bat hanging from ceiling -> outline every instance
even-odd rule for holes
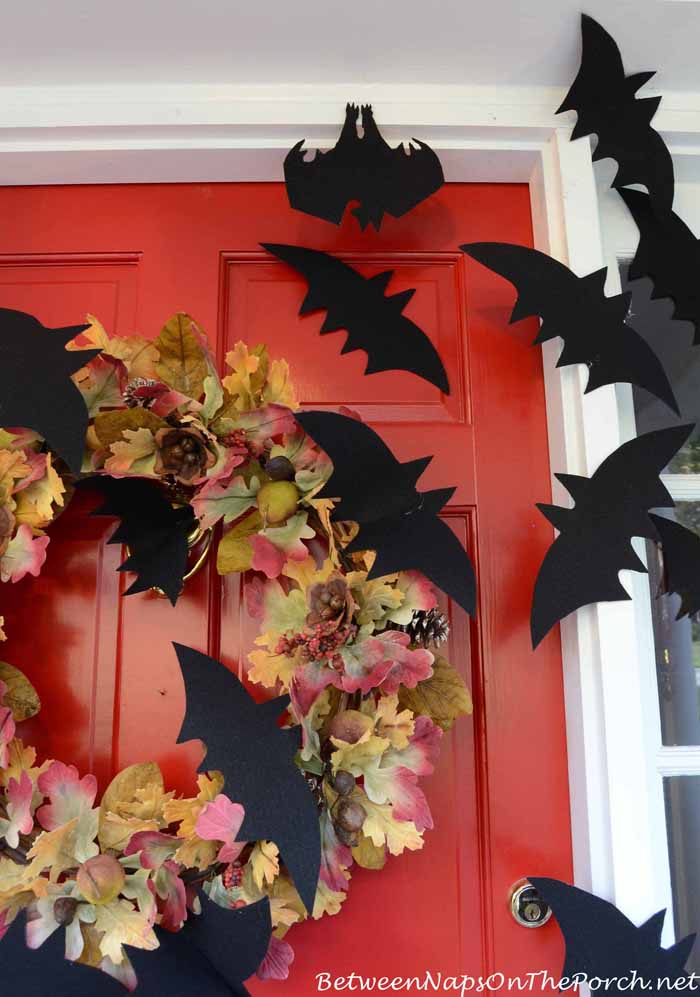
[[[661,362],[646,341],[625,321],[631,297],[629,293],[606,297],[604,291],[607,267],[583,277],[578,277],[565,265],[534,249],[506,243],[473,243],[460,246],[465,253],[508,280],[517,288],[518,296],[510,320],[512,322],[537,314],[543,320],[534,344],[541,344],[559,336],[565,342],[557,366],[585,363],[589,369],[586,393],[602,386],[620,382],[633,384],[654,394],[678,414],[679,410],[674,394]]]
[[[35,317],[23,312],[1,308],[0,313],[0,427],[25,427],[41,435],[62,458],[73,473],[80,473],[88,422],[88,413],[83,396],[70,377],[102,351],[98,349],[66,350],[66,345],[90,326],[84,325],[48,329]]]
[[[672,211],[662,216],[655,213],[648,194],[641,191],[623,189],[619,191],[639,230],[639,243],[629,270],[630,279],[649,276],[654,283],[653,298],[669,297],[674,303],[673,317],[678,320],[686,320],[694,324],[694,345],[700,345],[700,242],[681,218]]]
[[[583,14],[581,19],[582,35],[582,56],[579,71],[557,113],[572,110],[577,112],[577,121],[571,136],[572,140],[592,134],[597,134],[598,142],[593,154],[593,161],[609,158],[615,159],[619,167],[612,186],[618,188],[633,184],[641,184],[648,189],[656,212],[661,215],[671,210],[674,191],[674,172],[671,156],[660,135],[650,125],[662,97],[636,98],[635,94],[656,72],[641,72],[626,77],[619,48],[608,32],[590,16]]]
[[[254,973],[266,955],[272,930],[269,902],[267,898],[241,908],[229,909],[212,902],[200,891],[201,914],[190,913],[181,931],[173,932],[155,928],[160,948],[152,951],[128,947],[128,958],[138,978],[135,997],[192,997],[205,994],[209,997],[246,997],[249,992],[243,982]],[[21,915],[14,920],[2,942],[3,971],[11,978],[22,982],[17,997],[42,997],[49,992],[52,997],[124,997],[126,990],[120,981],[92,967],[65,959],[65,935],[63,930],[55,930],[37,950],[29,950],[25,943],[25,917]]]
[[[371,222],[378,231],[385,212],[398,219],[440,188],[444,182],[442,167],[436,154],[428,145],[415,139],[407,152],[402,144],[392,149],[381,135],[374,119],[371,105],[361,107],[363,135],[359,136],[357,125],[361,110],[355,104],[347,104],[345,121],[337,144],[326,152],[317,151],[313,159],[306,160],[302,140],[293,147],[285,158],[284,169],[287,194],[292,208],[339,225],[347,205],[354,200],[361,203],[351,211],[358,219],[363,230]]]
[[[308,248],[280,244],[262,243],[264,248],[299,272],[307,282],[308,292],[300,308],[301,316],[325,308],[327,315],[320,330],[321,335],[345,329],[348,334],[341,355],[361,349],[367,353],[366,375],[391,370],[405,370],[417,375],[435,386],[446,395],[450,393],[448,378],[439,354],[424,331],[401,313],[415,292],[414,288],[386,297],[385,292],[394,271],[386,271],[368,278],[363,277],[357,270],[329,254]]]
[[[294,414],[296,419],[306,432],[331,459],[334,470],[318,496],[337,499],[331,519],[353,521],[359,524],[359,533],[346,548],[349,553],[374,549],[376,558],[367,578],[372,579],[403,570],[418,570],[473,616],[476,611],[476,582],[473,568],[468,555],[451,529],[438,515],[455,491],[453,487],[420,493],[416,488],[416,482],[432,458],[428,457],[405,463],[399,461],[376,432],[358,420],[330,412],[309,411]]]
[[[655,993],[671,994],[678,988],[671,985],[687,976],[685,967],[696,937],[691,934],[667,949],[661,946],[661,935],[666,911],[661,910],[638,927],[611,903],[573,886],[551,878],[528,877],[529,881],[551,908],[565,941],[565,961],[560,976],[569,980],[581,975],[611,982],[604,988],[606,993],[625,994],[631,991],[630,981],[636,971],[637,991],[651,990]],[[659,987],[659,981],[669,979],[670,986]]]
[[[186,711],[177,743],[198,739],[204,741],[207,752],[197,771],[221,770],[233,799],[245,808],[245,816],[239,837],[241,841],[274,840],[308,913],[312,912],[320,868],[321,845],[317,803],[294,760],[300,745],[300,728],[279,728],[277,720],[290,702],[289,696],[282,696],[263,703],[256,703],[236,676],[216,660],[191,648],[174,643],[184,681],[186,694]]]
[[[191,506],[173,507],[157,482],[141,478],[113,478],[106,475],[93,475],[80,481],[79,486],[101,493],[105,501],[90,514],[116,516],[122,521],[107,543],[126,545],[130,555],[119,568],[119,572],[134,572],[138,576],[124,594],[129,595],[158,588],[175,604],[182,591],[188,560],[188,538],[197,523]]]
[[[632,537],[662,540],[657,521],[648,514],[652,508],[673,508],[674,502],[659,476],[694,428],[693,423],[648,433],[626,442],[606,458],[590,478],[567,474],[556,474],[557,478],[575,500],[573,509],[538,503],[538,508],[559,532],[546,554],[535,583],[531,617],[532,642],[535,648],[556,623],[583,606],[598,602],[626,600],[630,599],[617,574],[624,569],[646,572],[646,568],[631,546]],[[700,562],[696,562],[695,572],[700,574]]]

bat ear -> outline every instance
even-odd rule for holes
[[[398,312],[401,313],[415,294],[415,287],[392,295],[387,298],[387,302],[391,302]]]
[[[661,943],[661,936],[666,912],[665,909],[657,912],[638,928],[641,938],[651,947],[660,947]]]
[[[564,532],[569,522],[572,512],[572,510],[552,505],[541,503],[536,503],[537,507],[544,517],[560,532]]]
[[[656,75],[656,71],[644,71],[628,76],[625,81],[625,85],[630,95],[634,94],[647,82],[654,76]],[[657,107],[661,97],[657,98],[648,98],[657,100]]]
[[[674,963],[679,967],[684,968],[692,950],[697,936],[694,932],[693,934],[687,936],[666,950],[667,956],[673,959]]]
[[[382,272],[373,276],[368,280],[368,284],[372,285],[376,289],[384,293],[393,275],[394,271],[391,270]]]
[[[575,503],[585,499],[590,485],[590,479],[582,476],[563,473],[556,473],[555,477],[571,495]]]

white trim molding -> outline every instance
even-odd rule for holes
[[[334,143],[345,100],[375,104],[384,135],[395,142],[416,135],[439,151],[448,181],[528,182],[531,188],[535,244],[583,275],[605,265],[594,174],[588,141],[569,142],[570,120],[553,115],[563,93],[555,88],[347,85],[324,87],[228,87],[224,86],[0,88],[0,185],[247,180],[281,180],[283,153],[302,136],[311,148]],[[638,922],[671,902],[661,773],[670,772],[671,756],[662,751],[653,657],[649,652],[651,625],[646,577],[624,574],[633,601],[588,607],[563,623],[562,634],[575,875],[578,884],[614,901]],[[558,346],[549,343],[544,350],[551,467],[558,471],[587,475],[631,433],[630,419],[612,386],[584,396],[585,373],[582,368],[555,368]],[[674,155],[678,176],[700,179],[700,100],[678,93],[665,98],[657,123]],[[569,501],[555,485],[554,500]]]

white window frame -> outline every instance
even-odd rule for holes
[[[569,142],[570,122],[552,115],[563,94],[555,88],[346,85],[323,86],[153,86],[0,88],[0,184],[281,180],[283,152],[304,135],[313,147],[333,144],[346,99],[375,105],[384,135],[395,140],[416,134],[439,151],[449,181],[530,183],[535,244],[583,275],[616,260],[604,258],[595,181],[588,141]],[[700,771],[700,748],[662,748],[646,576],[626,572],[622,581],[633,594],[633,601],[588,607],[563,623],[562,634],[575,882],[613,901],[639,922],[671,901],[661,775]],[[587,475],[632,432],[630,397],[608,386],[584,397],[585,370],[578,368],[555,369],[560,344],[551,342],[543,348],[551,465],[554,470]],[[676,159],[678,174],[700,176],[700,101],[692,95],[667,95],[657,121]],[[555,481],[554,501],[568,501]],[[619,256],[629,255],[633,247],[619,247]],[[537,668],[537,657],[521,665]]]

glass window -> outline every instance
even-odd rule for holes
[[[664,779],[664,790],[672,886],[674,902],[674,920],[676,939],[680,939],[696,931],[700,922],[700,849],[698,845],[700,838],[700,776],[675,776]],[[696,944],[687,964],[688,972],[700,973],[700,947]]]
[[[660,596],[663,589],[663,557],[657,545],[650,542],[647,546],[647,553],[663,743],[667,745],[700,745],[700,621],[696,619],[675,619],[680,603],[679,596]],[[693,347],[693,328],[690,323],[671,320],[673,306],[668,299],[652,300],[652,283],[646,279],[629,282],[625,266],[620,268],[623,289],[631,293],[628,322],[654,350],[664,366],[677,398],[683,421],[700,421],[700,347]],[[700,534],[700,429],[697,429],[666,470],[666,474],[683,475],[682,495],[674,492],[673,478],[666,482],[676,502],[676,509],[658,511]],[[637,433],[679,424],[679,420],[662,402],[642,389],[633,388]]]

